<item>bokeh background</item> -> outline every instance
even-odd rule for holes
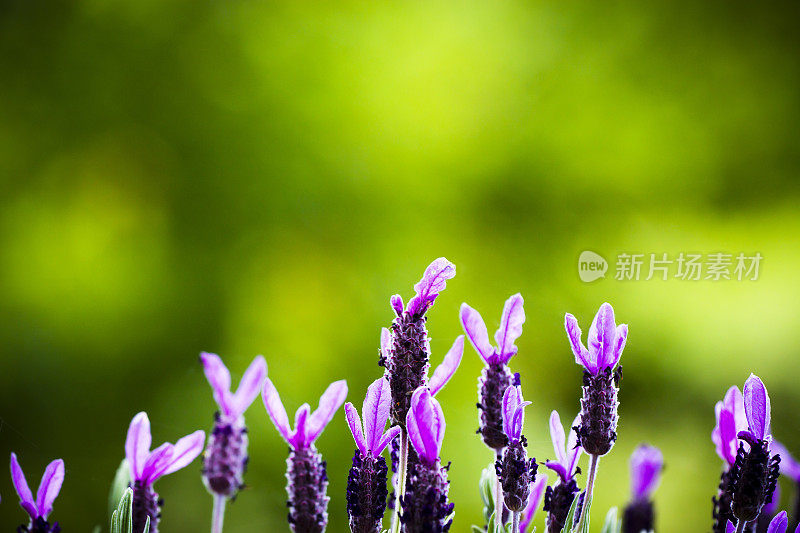
[[[668,465],[656,498],[662,531],[707,531],[720,465],[710,440],[715,400],[756,371],[771,391],[775,435],[800,452],[798,365],[800,306],[800,192],[798,6],[681,2],[659,5],[520,2],[279,2],[228,0],[90,0],[49,2],[5,0],[0,12],[0,459],[16,450],[29,477],[37,479],[50,459],[64,457],[68,473],[53,516],[69,532],[106,524],[107,493],[132,415],[147,410],[157,444],[210,426],[215,406],[197,358],[201,349],[221,353],[237,379],[255,354],[262,354],[289,410],[316,399],[331,380],[347,378],[356,405],[381,370],[377,365],[379,330],[393,318],[387,298],[397,291],[407,299],[429,261],[443,255],[457,264],[458,272],[429,315],[435,365],[460,331],[457,312],[464,300],[482,312],[492,332],[506,298],[519,290],[526,299],[527,323],[513,365],[522,375],[529,409],[525,430],[537,459],[552,457],[546,419],[553,408],[568,420],[577,412],[580,377],[563,332],[563,314],[570,310],[586,325],[602,301],[613,302],[619,321],[629,323],[618,445],[602,463],[595,503],[595,531],[607,507],[624,504],[629,492],[628,456],[644,440],[662,448]],[[759,281],[614,281],[613,276],[585,285],[577,276],[576,260],[582,250],[594,250],[613,262],[617,253],[760,252],[764,257]],[[448,422],[443,456],[453,462],[451,491],[458,533],[481,521],[477,479],[490,458],[477,436],[476,381],[482,363],[469,346],[460,370],[440,396]],[[284,446],[258,400],[247,413],[252,443],[248,488],[228,510],[226,532],[285,530]],[[161,529],[175,533],[208,530],[211,501],[200,482],[198,462],[156,485],[166,502]],[[329,463],[331,532],[347,531],[344,486],[354,446],[340,411],[318,443]],[[5,466],[0,472],[0,530],[13,530],[23,518]]]

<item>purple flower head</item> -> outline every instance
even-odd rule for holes
[[[717,453],[724,462],[730,467],[734,464],[738,447],[738,433],[747,429],[747,419],[745,415],[743,396],[737,386],[733,386],[728,389],[723,400],[717,402],[715,408],[716,424],[712,433],[712,440],[715,445]]]
[[[773,440],[771,446],[771,450],[780,456],[780,473],[791,479],[796,483],[800,483],[800,463],[780,441]]]
[[[624,324],[616,325],[612,306],[604,302],[595,316],[588,334],[588,350],[584,345],[581,339],[581,330],[575,317],[567,312],[565,316],[565,326],[573,353],[577,363],[581,365],[594,376],[609,368],[613,369],[618,362],[626,343],[628,332],[628,326]]]
[[[556,461],[546,461],[545,466],[558,474],[562,484],[567,484],[573,479],[577,471],[578,461],[583,450],[578,444],[578,438],[574,428],[580,423],[580,415],[576,416],[568,436],[565,442],[565,432],[560,419],[558,412],[554,410],[551,414],[550,419],[550,434],[556,458]]]
[[[411,403],[406,420],[409,438],[420,459],[424,461],[429,465],[435,465],[439,460],[446,425],[442,409],[439,403],[431,394],[427,387],[419,387],[412,396]]]
[[[752,373],[745,383],[743,393],[744,410],[748,425],[748,430],[740,431],[738,436],[750,443],[750,441],[771,441],[771,412],[770,399],[762,380]]]
[[[426,269],[421,280],[414,287],[415,295],[408,303],[406,307],[405,312],[410,315],[422,315],[432,306],[439,293],[445,289],[447,280],[452,279],[456,274],[456,269],[455,265],[442,256],[432,262]],[[402,298],[398,295],[393,295],[390,300],[392,307],[399,317],[402,313],[403,305]]]
[[[518,349],[514,342],[522,333],[522,326],[525,321],[524,301],[521,295],[517,293],[509,298],[505,303],[499,328],[495,334],[496,347],[489,340],[487,328],[480,314],[466,303],[462,303],[460,316],[463,327],[472,345],[487,365],[494,363],[501,363],[506,364],[517,353]]]
[[[527,505],[521,514],[518,533],[525,533],[532,522],[534,518],[546,489],[548,480],[545,474],[539,472],[531,484],[530,493]]]
[[[649,500],[660,482],[660,476],[663,466],[663,457],[661,452],[658,448],[644,444],[636,448],[631,456],[630,462],[631,474],[631,485],[632,495],[634,500]]]
[[[311,413],[310,407],[306,402],[297,411],[295,417],[295,427],[292,431],[286,411],[275,387],[269,378],[265,378],[262,392],[262,398],[266,409],[273,423],[281,435],[293,449],[298,450],[310,447],[320,435],[344,401],[347,394],[347,385],[345,380],[336,381],[330,385],[321,397],[317,410]]]
[[[507,388],[503,397],[503,407],[502,414],[504,431],[510,441],[518,441],[522,435],[522,431],[524,420],[524,408],[532,403],[523,400],[521,387],[512,385]]]
[[[125,446],[126,457],[130,470],[131,479],[135,482],[140,482],[144,485],[150,486],[161,477],[183,468],[191,463],[203,450],[205,435],[204,431],[200,430],[178,440],[174,445],[168,442],[163,444],[154,450],[150,451],[152,440],[149,420],[145,412],[140,412],[132,419],[128,431]]]
[[[363,457],[375,457],[379,456],[392,439],[400,433],[400,426],[392,426],[388,431],[384,432],[385,425],[389,417],[391,402],[391,393],[388,381],[384,376],[373,382],[368,389],[362,408],[363,420],[363,426],[357,410],[352,403],[345,404],[345,411],[347,422],[357,446]]]
[[[212,388],[214,398],[224,416],[235,419],[242,415],[259,394],[267,374],[267,365],[265,359],[261,356],[257,356],[245,372],[235,393],[230,392],[231,380],[230,373],[218,355],[211,353],[204,352],[199,356],[204,367],[205,374]]]
[[[53,508],[53,504],[60,491],[65,475],[64,463],[62,459],[55,460],[48,464],[40,482],[35,501],[26,479],[17,459],[16,454],[12,452],[10,458],[10,466],[13,484],[20,499],[20,504],[30,517],[31,530],[57,533],[60,529],[57,523],[51,526],[45,521]]]

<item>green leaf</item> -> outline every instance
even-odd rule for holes
[[[113,533],[132,533],[132,506],[133,492],[131,488],[126,488],[122,496],[116,509],[112,514],[110,532]]]
[[[585,508],[585,519],[582,530],[578,533],[589,533],[590,515],[591,506],[592,502],[592,497],[584,500],[583,505]]]
[[[130,473],[127,461],[123,459],[115,474],[109,494],[109,515],[110,517],[117,508],[119,503],[130,483]]]
[[[574,498],[566,518],[564,527],[561,531],[561,533],[569,533],[572,531],[573,525],[575,521],[575,516],[578,500],[579,502],[579,495]]]
[[[601,533],[618,533],[620,524],[618,522],[618,512],[617,507],[613,507],[609,509],[609,510],[605,518],[604,524],[601,530]]]

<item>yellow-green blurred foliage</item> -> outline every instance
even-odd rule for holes
[[[628,498],[628,454],[643,440],[662,448],[668,465],[656,498],[662,531],[707,531],[720,464],[709,438],[715,401],[754,371],[764,379],[772,395],[774,433],[800,451],[797,419],[800,322],[799,40],[797,6],[686,2],[663,4],[492,2],[275,2],[248,0],[86,0],[45,2],[5,0],[0,10],[0,460],[14,449],[33,482],[53,457],[64,457],[68,474],[52,517],[76,533],[106,522],[106,492],[121,456],[128,420],[141,409],[150,414],[156,444],[210,426],[215,407],[196,356],[202,349],[222,354],[237,379],[253,356],[261,352],[289,410],[316,399],[330,381],[347,377],[351,400],[359,406],[367,385],[378,376],[378,331],[392,320],[387,298],[397,291],[407,298],[428,262],[442,254],[457,264],[458,272],[429,315],[435,365],[460,331],[457,312],[464,300],[482,312],[492,331],[506,297],[519,290],[526,299],[527,322],[513,366],[522,373],[525,397],[531,400],[525,430],[537,459],[552,457],[546,419],[553,408],[569,421],[577,410],[581,375],[566,343],[562,316],[569,310],[586,326],[601,302],[610,301],[631,332],[625,354],[618,444],[600,466],[594,528],[607,508]],[[457,532],[481,517],[476,481],[490,457],[477,436],[476,381],[482,363],[469,346],[459,372],[440,396],[448,423],[443,455],[450,461]],[[226,532],[285,530],[284,458],[286,449],[258,400],[247,413],[252,443],[248,488],[229,509]],[[759,252],[765,257],[758,282],[614,281],[613,259],[621,253]],[[156,485],[166,502],[162,530],[175,533],[208,530],[211,500],[200,483],[198,462]],[[344,487],[354,445],[340,412],[317,444],[329,462],[331,532],[346,531]],[[588,248],[613,262],[607,279],[584,285],[576,275],[577,255]],[[8,531],[23,521],[5,466],[0,472],[0,529]]]

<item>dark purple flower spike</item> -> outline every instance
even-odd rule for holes
[[[200,357],[207,378],[212,388],[214,398],[219,407],[212,432],[209,438],[204,456],[203,479],[207,489],[213,494],[229,499],[235,497],[237,493],[244,485],[243,477],[248,459],[247,451],[248,443],[247,429],[244,422],[243,414],[259,394],[267,374],[267,364],[262,356],[257,356],[246,371],[235,394],[230,392],[231,380],[230,373],[220,358],[215,354],[203,352]]]
[[[345,404],[346,419],[357,446],[348,478],[347,491],[347,508],[350,520],[350,528],[352,533],[380,533],[382,525],[382,520],[388,496],[387,479],[388,468],[381,454],[386,447],[401,431],[400,426],[395,426],[384,432],[391,405],[391,392],[388,380],[382,376],[369,387],[362,407],[363,425],[356,408],[350,403]]]
[[[519,293],[512,296],[505,302],[500,327],[495,334],[496,347],[490,343],[485,322],[477,311],[465,303],[461,305],[460,316],[464,330],[473,346],[485,363],[479,382],[480,433],[486,445],[498,454],[507,443],[507,436],[503,430],[502,401],[503,395],[508,387],[516,384],[515,379],[507,365],[509,361],[517,352],[515,341],[522,333],[522,326],[525,321],[524,300]]]
[[[554,471],[558,476],[558,483],[546,489],[544,510],[548,512],[547,525],[547,531],[551,533],[560,533],[564,526],[571,506],[575,497],[579,490],[575,477],[579,472],[578,463],[583,450],[578,444],[578,437],[575,429],[580,419],[580,415],[576,416],[567,439],[558,412],[553,410],[550,417],[550,433],[556,459],[555,461],[548,461],[544,463],[546,467]]]
[[[715,408],[716,424],[712,432],[712,437],[717,453],[724,462],[717,494],[712,500],[713,506],[712,516],[714,520],[713,533],[724,533],[728,521],[735,520],[731,512],[732,482],[731,469],[735,463],[738,446],[738,433],[748,428],[742,393],[737,386],[731,386],[722,400],[717,402]]]
[[[508,444],[503,450],[502,455],[495,463],[496,472],[502,487],[504,504],[507,509],[514,513],[520,513],[525,507],[529,497],[530,486],[537,472],[537,465],[535,459],[529,459],[526,452],[527,442],[522,434],[524,419],[524,408],[532,403],[523,400],[521,388],[517,386],[509,386],[504,393],[502,412],[504,431],[508,438]]]
[[[546,490],[548,480],[547,475],[538,472],[530,488],[530,495],[526,507],[522,512],[519,526],[518,533],[525,533],[532,522],[538,509]]]
[[[449,481],[446,479],[449,466],[441,466],[440,453],[445,431],[445,420],[441,407],[426,387],[421,387],[412,394],[411,405],[406,418],[406,425],[410,441],[417,453],[419,460],[409,464],[408,476],[409,480],[407,491],[400,497],[402,510],[400,517],[404,533],[439,533],[449,531],[452,521],[453,504],[448,502]]]
[[[771,432],[770,423],[771,415],[770,400],[765,386],[757,376],[751,374],[744,386],[743,393],[744,410],[749,429],[738,432],[738,437],[743,441],[739,446],[735,462],[731,470],[731,511],[740,523],[746,523],[756,519],[765,503],[770,503],[777,483],[780,459],[778,455],[770,457]]]
[[[604,303],[594,318],[588,334],[588,349],[582,344],[581,331],[574,316],[568,313],[565,317],[565,327],[576,362],[584,367],[583,391],[581,421],[578,432],[579,441],[588,454],[598,456],[606,455],[611,449],[616,438],[617,414],[618,403],[617,399],[618,383],[621,376],[621,370],[615,370],[627,341],[628,327],[624,324],[616,326],[613,309],[609,303]]]
[[[37,492],[36,499],[34,499],[24,474],[17,459],[16,454],[12,452],[10,458],[10,466],[13,484],[20,499],[20,505],[28,513],[30,520],[27,525],[22,525],[16,530],[20,533],[59,533],[60,529],[58,523],[50,524],[47,520],[48,515],[52,512],[54,502],[60,491],[65,475],[64,463],[62,459],[55,460],[48,464],[43,475]]]
[[[152,487],[155,482],[162,477],[188,466],[202,452],[205,439],[205,431],[199,430],[178,440],[175,444],[165,443],[150,452],[152,440],[149,420],[146,413],[140,412],[132,420],[128,430],[125,446],[126,460],[130,470],[131,481],[130,485],[133,490],[132,513],[133,531],[143,531],[148,516],[150,520],[149,533],[157,533],[160,514],[161,500]]]
[[[445,289],[447,280],[452,279],[456,272],[455,266],[443,257],[435,260],[427,267],[421,280],[414,287],[416,293],[404,310],[402,299],[399,295],[392,296],[390,302],[397,316],[392,323],[392,330],[382,332],[381,342],[382,346],[380,364],[385,366],[392,393],[391,420],[393,424],[404,425],[412,392],[426,383],[429,366],[430,350],[425,314],[432,305],[439,293]]]
[[[322,533],[327,525],[327,506],[329,499],[326,494],[328,482],[325,463],[313,444],[320,435],[344,401],[347,394],[346,380],[342,380],[332,383],[322,395],[317,410],[312,413],[308,404],[303,404],[296,412],[294,429],[291,428],[286,411],[275,387],[269,378],[265,378],[262,392],[262,398],[266,409],[274,425],[290,447],[287,465],[288,520],[291,528],[295,533]]]
[[[630,459],[632,499],[625,509],[623,515],[623,533],[639,533],[643,531],[652,531],[654,527],[654,508],[652,500],[652,495],[658,485],[663,467],[663,457],[661,451],[657,448],[643,444],[636,448]]]

